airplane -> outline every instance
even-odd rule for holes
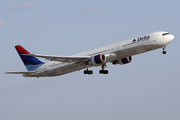
[[[84,74],[88,74],[89,75],[93,74],[93,71],[88,68],[93,67],[101,66],[102,69],[98,72],[101,74],[108,74],[108,70],[105,70],[106,64],[110,62],[114,65],[118,65],[119,64],[121,65],[129,63],[132,61],[132,56],[135,55],[153,50],[160,48],[164,49],[163,50],[162,54],[166,54],[165,48],[174,38],[175,37],[171,34],[167,32],[163,31],[158,31],[131,39],[103,47],[88,51],[69,56],[46,55],[36,54],[32,54],[25,49],[20,45],[16,45],[15,47],[24,64],[28,71],[16,72],[6,72],[6,74],[21,74],[25,77],[49,77],[62,75],[76,71],[84,69]],[[45,63],[40,61],[37,57],[44,58],[51,61]]]

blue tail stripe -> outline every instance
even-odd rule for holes
[[[25,65],[34,65],[45,64],[39,60],[35,57],[33,56],[29,56],[21,55],[21,53],[19,53],[20,56]]]
[[[25,65],[25,67],[26,67],[28,71],[33,71],[40,67],[42,64],[38,64],[40,65]]]
[[[34,56],[30,56],[20,55],[22,54],[18,52],[18,53],[22,60],[28,71],[33,71],[40,67],[40,66],[44,64],[44,63],[39,60],[35,57]]]

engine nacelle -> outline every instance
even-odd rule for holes
[[[129,63],[132,61],[132,56],[128,56],[130,57],[123,58],[119,60],[113,61],[112,63],[113,65],[117,64],[121,64],[121,65]]]
[[[92,65],[96,65],[101,64],[106,62],[106,56],[104,54],[100,54],[95,56],[94,56],[90,59],[92,60],[90,60]]]

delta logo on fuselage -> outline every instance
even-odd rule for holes
[[[136,43],[148,40],[150,39],[150,36],[142,36],[144,37],[140,37],[136,39],[133,39],[132,43],[126,44],[121,46],[123,47],[131,45],[135,43]]]
[[[134,43],[136,42],[136,39],[135,39],[131,42]]]
[[[135,39],[131,42],[133,43],[143,41],[151,39],[150,38],[150,36],[145,36],[137,38],[137,40]]]

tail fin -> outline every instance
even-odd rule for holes
[[[30,52],[29,52],[20,45],[18,45],[14,47],[16,48],[16,49],[23,62],[26,67],[28,71],[33,71],[37,69],[39,67],[44,64],[44,63],[37,59],[36,57],[32,56],[26,56],[21,54],[30,54]]]

